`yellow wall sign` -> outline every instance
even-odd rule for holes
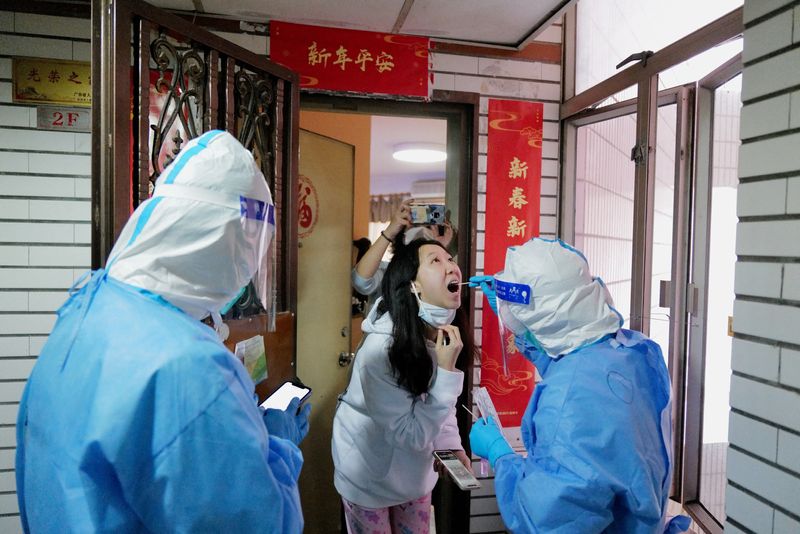
[[[72,61],[38,58],[28,58],[14,57],[13,62],[13,70],[14,102],[44,104],[63,104],[87,107],[91,107],[91,67],[90,62]]]

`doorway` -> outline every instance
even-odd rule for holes
[[[300,485],[307,532],[337,532],[340,528],[340,498],[333,486],[333,467],[330,449],[330,437],[337,396],[346,386],[353,353],[361,335],[360,326],[362,316],[355,307],[350,282],[350,271],[353,266],[352,241],[378,233],[386,223],[385,214],[373,204],[394,196],[412,196],[422,202],[445,204],[452,223],[458,230],[454,245],[459,265],[465,274],[475,267],[471,217],[474,210],[477,164],[473,156],[477,150],[477,95],[455,95],[439,95],[440,101],[431,103],[377,100],[305,94],[301,96],[300,127],[316,133],[301,135],[299,161],[301,189],[305,167],[312,161],[323,164],[333,156],[327,150],[337,150],[323,145],[303,143],[303,137],[321,134],[332,140],[343,141],[353,146],[351,185],[340,183],[334,187],[336,197],[349,193],[351,206],[348,213],[340,208],[336,218],[348,228],[345,236],[336,237],[343,257],[322,259],[321,251],[300,240],[298,270],[301,280],[307,267],[320,279],[321,287],[299,285],[297,374],[314,391],[311,423],[318,438],[303,447],[305,462]],[[401,143],[401,136],[413,136],[404,141],[419,141],[444,145],[448,159],[435,168],[428,166],[418,170],[403,169],[391,161],[393,146]],[[441,483],[433,504],[439,517],[447,512],[449,525],[437,525],[437,532],[458,532],[468,528],[469,496]],[[326,305],[343,310],[321,320],[304,311],[304,301],[315,307],[326,301]],[[303,330],[304,314],[313,322],[313,332],[331,332],[331,340],[321,346],[319,340],[304,342],[308,332]],[[471,387],[471,358],[467,358],[466,380],[460,402],[467,402]],[[469,421],[459,422],[464,445],[468,446]],[[319,211],[329,210],[327,195],[318,191]],[[472,309],[471,295],[464,294],[462,305],[467,311]],[[463,525],[450,514],[454,509],[462,513]],[[298,228],[302,237],[303,217],[300,213]],[[473,329],[471,317],[467,329]]]

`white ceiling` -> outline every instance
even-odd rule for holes
[[[273,19],[297,23],[383,32],[413,34],[482,44],[517,46],[541,33],[564,8],[574,0],[316,0],[147,0],[158,7],[245,20],[254,23],[266,23]]]
[[[446,162],[430,163],[414,163],[398,161],[392,157],[394,146],[401,143],[432,143],[446,145],[446,120],[379,116],[372,116],[371,127],[370,172],[371,179],[370,190],[372,194],[382,194],[411,191],[411,184],[416,181],[444,180]]]

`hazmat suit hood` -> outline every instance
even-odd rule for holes
[[[588,264],[583,254],[560,240],[534,238],[521,246],[508,248],[504,271],[495,275],[499,312],[502,323],[518,335],[523,335],[540,350],[553,357],[568,353],[595,342],[607,335],[615,333],[623,325],[623,318],[613,306],[613,300],[601,279],[591,276]]]
[[[269,188],[252,155],[230,133],[214,130],[190,141],[157,180],[153,196],[138,207],[125,226],[110,255],[107,267],[110,276],[121,281],[154,292],[196,319],[216,314],[258,273],[256,287],[265,306],[267,255],[274,232],[274,208]]]

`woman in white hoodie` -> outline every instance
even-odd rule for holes
[[[334,419],[332,449],[335,468],[334,483],[343,500],[349,533],[371,532],[390,533],[403,532],[428,533],[430,496],[437,479],[432,453],[433,449],[454,449],[468,469],[470,463],[462,447],[455,416],[456,401],[462,390],[464,374],[454,367],[463,346],[459,329],[451,323],[460,304],[461,272],[442,244],[432,240],[415,240],[405,246],[398,247],[383,279],[381,296],[361,326],[366,335],[357,354],[348,388],[342,396]]]

